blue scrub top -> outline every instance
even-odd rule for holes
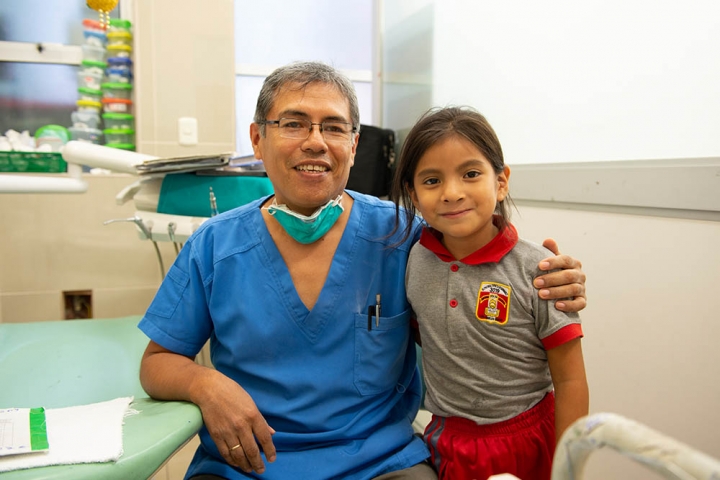
[[[287,268],[264,223],[259,207],[268,196],[210,219],[188,240],[166,277],[139,327],[157,344],[183,355],[195,356],[209,338],[214,368],[238,382],[251,396],[270,426],[276,430],[273,440],[278,453],[276,462],[267,464],[262,479],[366,479],[417,464],[429,455],[422,441],[413,435],[411,424],[421,401],[420,379],[409,324],[411,312],[405,294],[405,266],[413,238],[396,247],[389,248],[399,237],[386,238],[393,225],[396,210],[392,203],[349,191],[355,201],[325,284],[314,308],[309,311],[299,298]],[[255,478],[225,464],[206,429],[200,431],[201,444],[188,470],[188,476],[209,472],[229,478]],[[368,332],[367,307],[375,304],[376,293],[382,294],[382,312],[379,326]]]

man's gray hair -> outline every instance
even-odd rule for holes
[[[354,86],[348,78],[333,67],[320,62],[295,62],[279,68],[272,72],[265,80],[259,94],[254,117],[254,122],[259,125],[261,135],[265,136],[265,121],[281,88],[292,84],[294,89],[302,90],[312,83],[319,83],[332,85],[349,101],[350,119],[353,126],[359,131],[360,126],[358,102]]]

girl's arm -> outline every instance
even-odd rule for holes
[[[548,350],[547,354],[549,366],[555,391],[555,416],[556,438],[556,444],[566,429],[576,420],[588,414],[589,404],[589,395],[581,346],[581,338],[576,338],[555,348]]]

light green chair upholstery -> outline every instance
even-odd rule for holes
[[[148,339],[137,327],[140,316],[113,319],[72,320],[15,324],[0,324],[0,408],[20,407],[25,408],[39,407],[56,408],[100,402],[133,395],[135,399],[131,407],[140,412],[125,419],[123,430],[123,455],[117,462],[43,467],[2,473],[2,480],[18,480],[147,479],[159,470],[170,457],[193,437],[202,425],[202,418],[198,407],[191,403],[155,401],[149,398],[139,383],[139,365]]]

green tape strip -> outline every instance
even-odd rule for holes
[[[44,450],[49,448],[47,436],[45,412],[44,408],[31,408],[29,414],[30,433],[31,441],[31,451]]]

